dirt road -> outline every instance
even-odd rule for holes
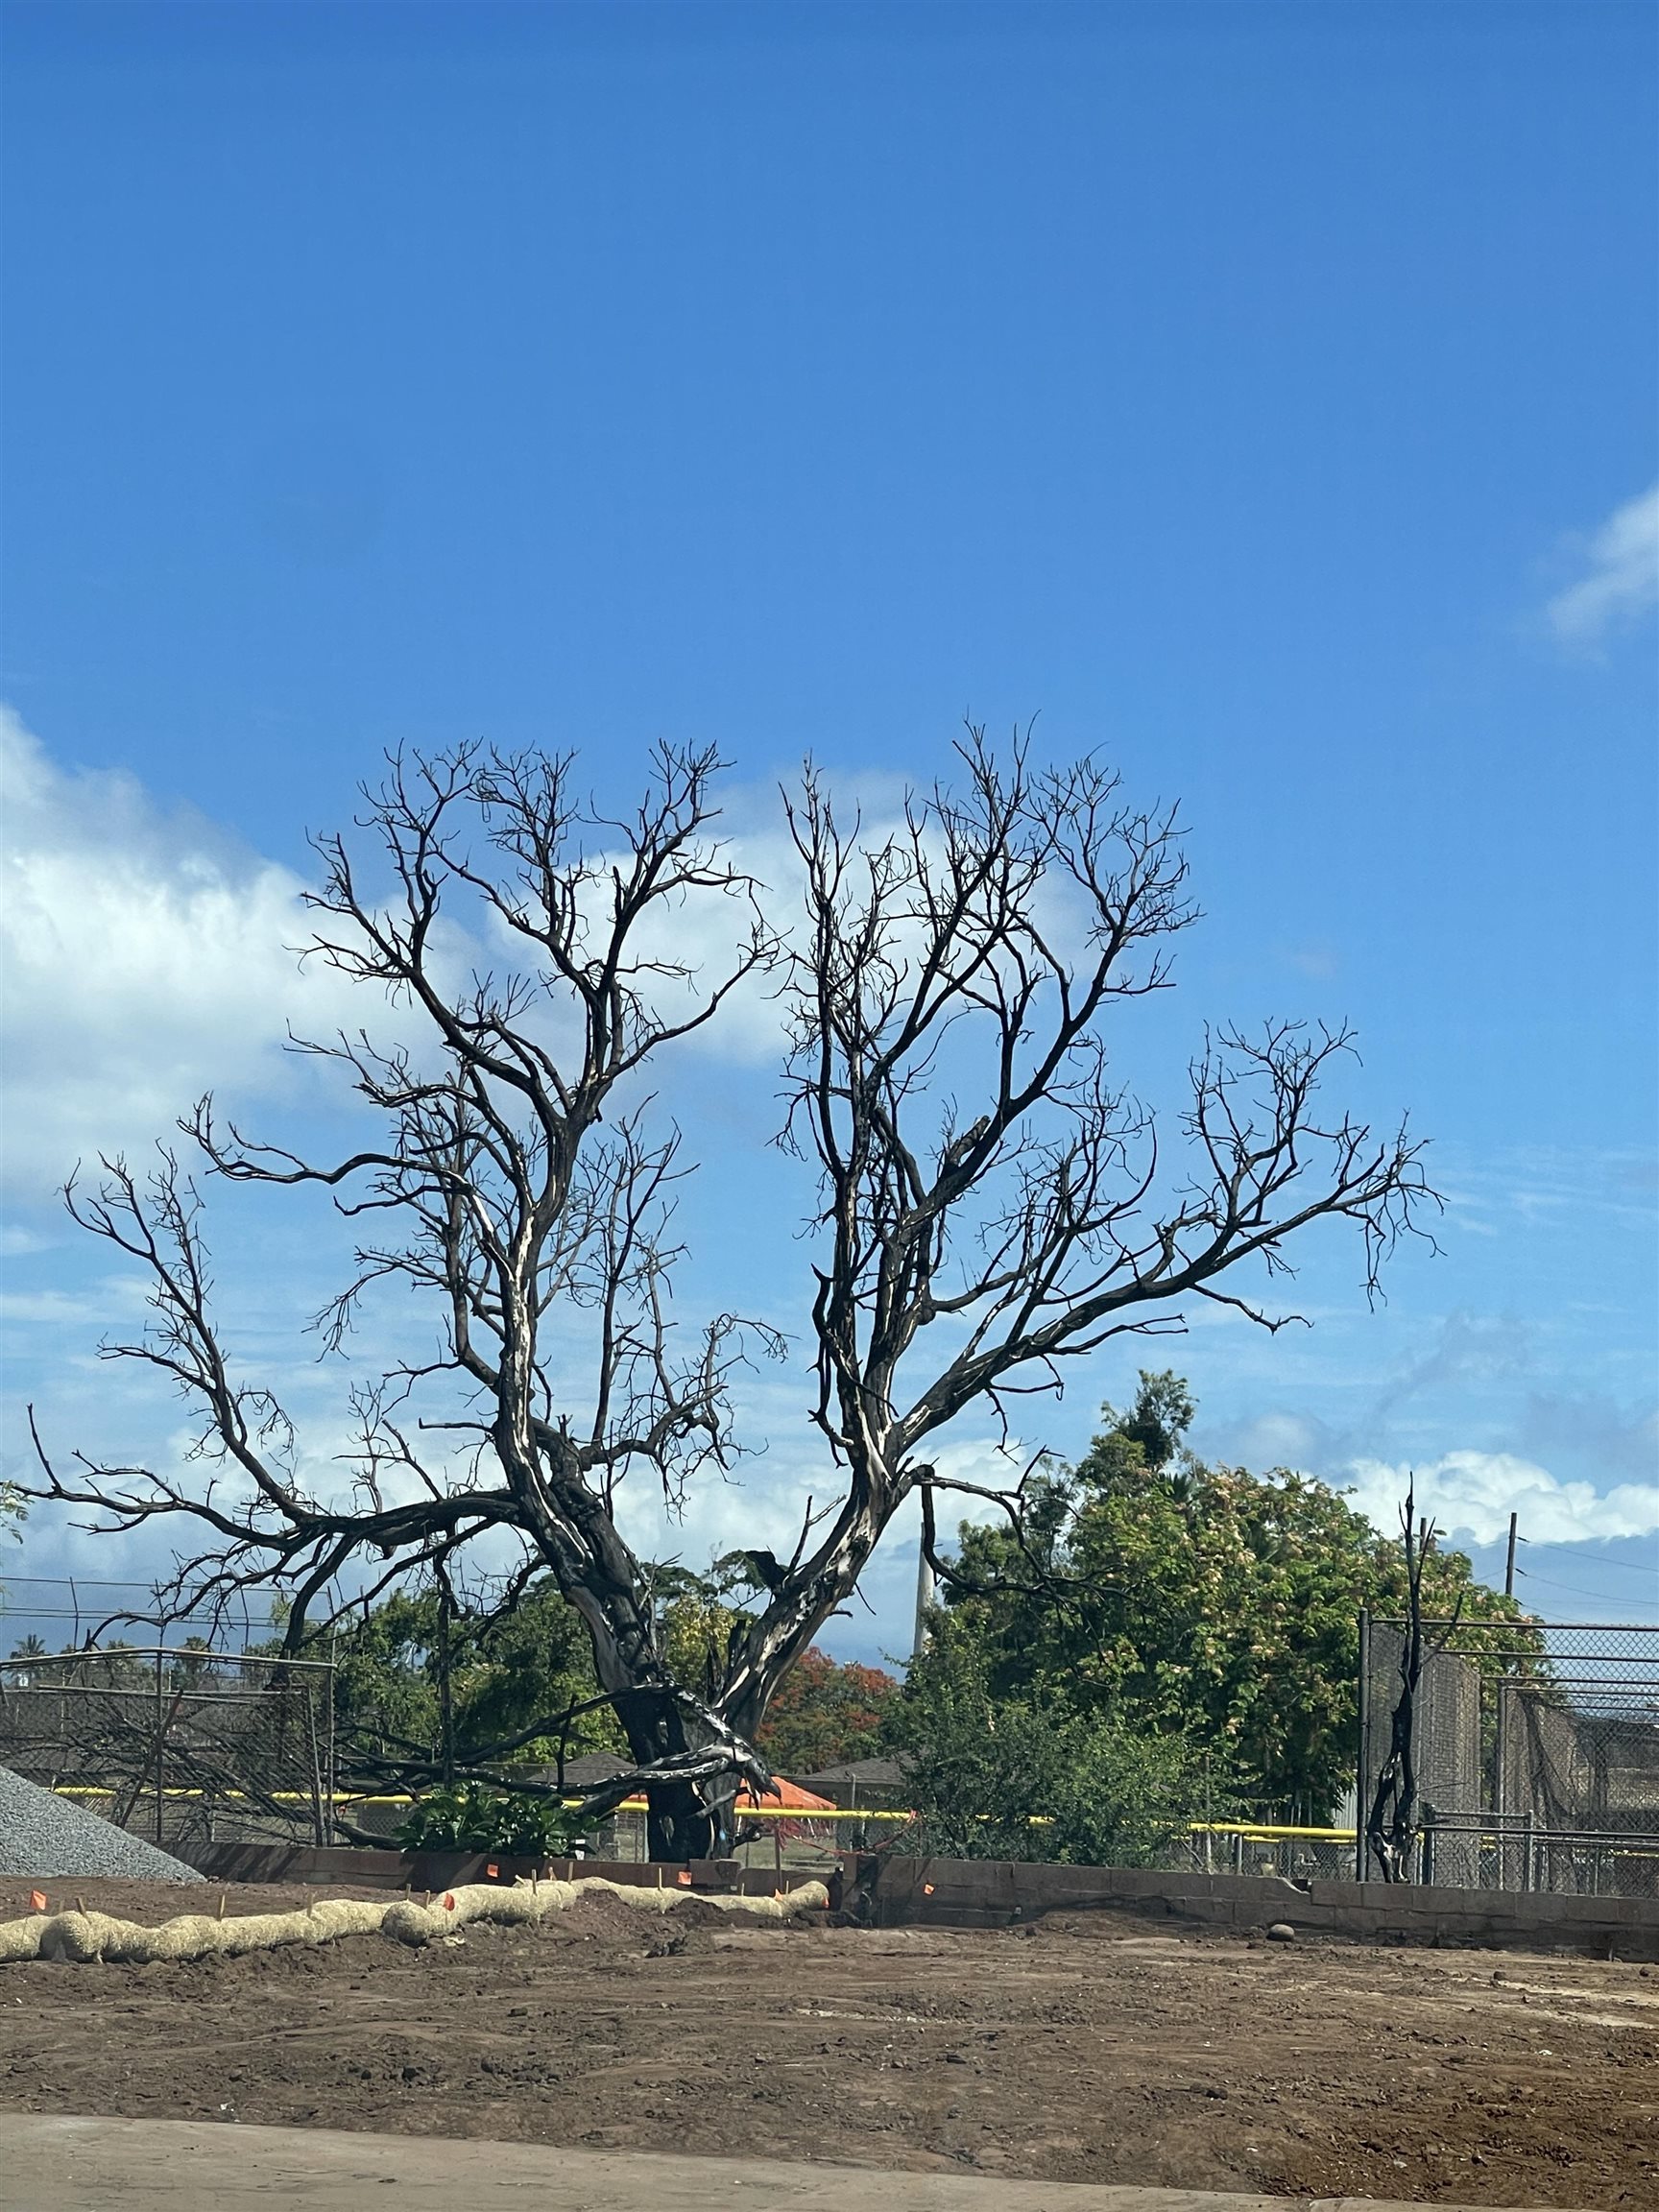
[[[326,2127],[1074,2180],[1589,2208],[1659,2206],[1659,1969],[1472,1951],[1392,1951],[1164,1933],[1118,1916],[1061,1917],[1005,1935],[738,1927],[693,1901],[666,1923],[590,1900],[535,1932],[469,1927],[463,1940],[411,1953],[379,1938],[192,1965],[0,1967],[0,2107]],[[179,1908],[178,1892],[158,1905],[102,1887],[85,1901],[154,1919]]]

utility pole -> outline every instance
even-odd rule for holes
[[[1516,1568],[1516,1555],[1518,1537],[1518,1512],[1512,1511],[1509,1518],[1504,1595],[1513,1598]]]
[[[926,1637],[926,1615],[934,1603],[935,1592],[934,1576],[925,1546],[920,1549],[917,1579],[912,1659],[920,1658],[924,1652]]]
[[[935,1601],[935,1579],[929,1555],[933,1541],[931,1490],[924,1486],[922,1494],[922,1510],[913,1636],[912,1660],[920,1659],[925,1649],[926,1637],[926,1618]]]

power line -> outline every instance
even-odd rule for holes
[[[1605,1591],[1594,1591],[1573,1584],[1564,1584],[1551,1577],[1541,1577],[1528,1575],[1526,1578],[1537,1587],[1547,1589],[1551,1588],[1564,1593],[1599,1601],[1607,1600],[1608,1595]],[[1652,1604],[1652,1600],[1635,1600],[1635,1602]],[[1622,1604],[1632,1600],[1619,1599]]]
[[[1650,1574],[1654,1571],[1647,1562],[1600,1557],[1585,1550],[1584,1543],[1571,1544],[1524,1538],[1520,1539],[1532,1551],[1546,1551],[1566,1553],[1581,1563],[1595,1562],[1599,1567],[1612,1567],[1623,1571]],[[1606,1542],[1628,1541],[1620,1539],[1588,1539],[1584,1542]]]

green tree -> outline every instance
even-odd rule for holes
[[[954,1633],[980,1654],[990,1695],[998,1703],[1051,1697],[1070,1712],[1203,1745],[1227,1786],[1252,1804],[1311,1821],[1329,1817],[1353,1773],[1358,1611],[1401,1612],[1407,1598],[1404,1557],[1339,1493],[1321,1481],[1282,1469],[1263,1475],[1200,1462],[1182,1443],[1195,1408],[1183,1381],[1167,1374],[1143,1374],[1135,1406],[1122,1414],[1106,1407],[1106,1427],[1075,1469],[1048,1471],[1038,1482],[1022,1533],[966,1527],[945,1599]],[[1539,1641],[1513,1601],[1477,1582],[1464,1554],[1435,1551],[1425,1577],[1425,1609],[1439,1616],[1461,1611],[1460,1648],[1472,1642],[1490,1664],[1537,1663]]]
[[[532,1584],[511,1606],[492,1613],[454,1606],[447,1621],[438,1590],[399,1591],[308,1647],[315,1654],[334,1657],[336,1723],[344,1760],[371,1767],[425,1762],[437,1768],[486,1760],[510,1767],[547,1764],[560,1754],[560,1718],[598,1697],[589,1642],[574,1609],[544,1580]],[[563,1739],[567,1752],[621,1746],[609,1707],[599,1706],[575,1716]],[[450,1736],[445,1747],[444,1717],[446,1675]]]
[[[598,1748],[621,1753],[627,1747],[609,1706],[598,1698],[586,1631],[550,1580],[539,1580],[509,1608],[492,1614],[457,1607],[447,1623],[447,1661],[440,1594],[434,1589],[395,1593],[309,1648],[334,1657],[336,1722],[344,1759],[366,1772],[410,1764],[458,1771],[484,1761],[503,1770],[555,1763],[563,1741],[566,1757]],[[780,1770],[801,1772],[880,1751],[885,1710],[900,1690],[896,1679],[878,1670],[838,1663],[813,1647],[785,1679],[760,1739],[762,1752]],[[737,1554],[701,1575],[674,1565],[654,1570],[659,1636],[679,1678],[696,1682],[717,1669],[748,1617],[733,1599],[749,1578]],[[448,1670],[450,1739],[445,1757],[443,1682]],[[582,1708],[565,1730],[556,1725],[573,1708]]]
[[[89,1643],[67,1655],[71,1660],[59,1677],[62,1684],[114,1690],[149,1688],[155,1680],[152,1661],[139,1655],[135,1647],[122,1638],[101,1645]]]
[[[179,1653],[168,1668],[168,1685],[174,1689],[199,1689],[212,1682],[216,1669],[215,1655],[208,1641],[198,1634],[191,1634],[185,1638]]]
[[[994,1695],[982,1654],[960,1621],[942,1622],[926,1664],[916,1668],[889,1715],[888,1741],[906,1760],[906,1794],[919,1821],[900,1837],[898,1848],[953,1856],[1131,1865],[1156,1863],[1191,1821],[1216,1810],[1203,1753],[1179,1734],[1144,1732],[1114,1717],[1079,1712],[1044,1684],[1013,1698]]]

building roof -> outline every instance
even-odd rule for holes
[[[780,1776],[775,1778],[775,1791],[758,1797],[747,1784],[738,1792],[735,1802],[739,1811],[745,1811],[785,1808],[792,1810],[834,1810],[835,1799],[815,1793],[805,1787]]]
[[[860,1794],[873,1791],[901,1790],[905,1782],[905,1767],[902,1761],[885,1757],[873,1757],[840,1763],[803,1778],[802,1787],[827,1795],[839,1804],[855,1788]]]
[[[565,1788],[575,1790],[590,1790],[630,1769],[633,1762],[613,1753],[595,1752],[569,1759],[565,1764],[564,1776]],[[556,1768],[548,1767],[545,1771],[546,1779],[550,1781],[555,1778]]]

